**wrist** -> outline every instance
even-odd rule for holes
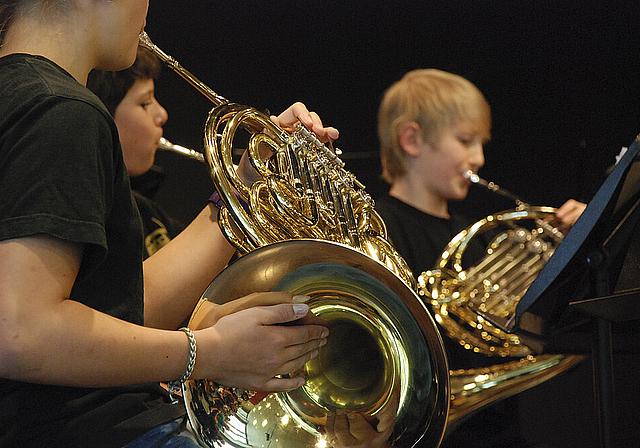
[[[191,377],[195,366],[197,346],[195,336],[189,328],[184,327],[179,330],[185,333],[188,343],[188,358],[182,375],[177,379],[168,383],[170,392],[175,393],[180,391],[183,383]]]

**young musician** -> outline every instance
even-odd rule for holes
[[[422,69],[409,72],[387,89],[381,102],[378,114],[378,128],[383,179],[390,184],[389,194],[376,200],[376,209],[385,221],[390,239],[400,254],[404,257],[415,276],[434,268],[446,245],[462,230],[474,222],[467,217],[449,212],[449,201],[460,201],[467,197],[470,182],[464,174],[470,170],[475,173],[485,164],[483,146],[491,138],[491,114],[488,102],[477,87],[461,76],[435,69]],[[490,410],[481,413],[448,436],[443,446],[452,447],[462,446],[471,447],[523,446],[524,440],[518,438],[517,414],[508,422],[504,417],[510,411],[494,412]],[[451,338],[444,337],[444,342],[451,369],[467,369],[498,364],[509,359],[493,358],[468,351]],[[585,204],[572,200],[564,204],[558,211],[557,218],[567,225],[571,225],[585,208]],[[474,238],[464,252],[474,259],[480,259],[485,253],[486,245]]]
[[[189,316],[202,291],[224,266],[234,251],[218,229],[216,207],[211,204],[176,238],[142,264],[142,237],[140,220],[131,192],[116,126],[106,107],[85,86],[90,70],[123,70],[134,62],[148,6],[148,0],[1,0],[0,5],[1,40],[0,61],[0,341],[0,446],[63,446],[121,447],[165,423],[173,425],[184,412],[181,405],[172,405],[157,382],[207,378],[224,385],[259,391],[281,391],[299,387],[305,380],[276,376],[293,372],[317,354],[328,333],[324,326],[311,324],[292,326],[275,325],[305,318],[308,310],[303,298],[280,292],[256,293],[214,310],[214,326],[193,332],[172,330]],[[300,120],[324,139],[338,137],[335,128],[324,128],[316,115],[297,102],[276,119],[285,127]],[[253,173],[248,165],[239,167],[240,176],[248,180]]]
[[[124,160],[131,178],[134,197],[142,219],[145,251],[145,258],[156,252],[183,230],[185,226],[165,212],[150,196],[144,187],[152,181],[157,182],[161,176],[157,171],[152,170],[159,141],[163,134],[163,126],[168,118],[168,113],[155,97],[155,82],[161,73],[161,61],[145,47],[138,47],[136,60],[130,68],[122,71],[111,71],[93,70],[88,76],[87,87],[98,96],[113,117],[118,129]]]

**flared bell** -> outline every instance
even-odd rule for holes
[[[337,415],[352,412],[361,413],[373,427],[391,425],[389,440],[396,447],[438,447],[444,433],[450,403],[449,372],[441,338],[433,320],[416,293],[382,264],[358,251],[341,244],[318,240],[292,240],[268,245],[243,256],[222,272],[207,289],[200,301],[225,302],[258,290],[282,290],[310,296],[308,303],[311,311],[325,321],[330,330],[327,344],[321,348],[318,356],[303,367],[304,386],[291,392],[270,394],[258,401],[245,400],[236,411],[225,415],[210,406],[210,385],[205,381],[188,381],[185,388],[189,419],[200,439],[207,446],[215,446],[214,438],[220,436],[229,446],[254,447],[323,447],[340,446],[335,432],[326,426]],[[201,318],[196,310],[190,321],[194,324]]]

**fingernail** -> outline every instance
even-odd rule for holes
[[[319,346],[321,347],[325,345],[326,345],[327,341],[326,339],[322,339],[320,342],[320,345]]]
[[[308,305],[304,304],[294,304],[293,307],[294,313],[296,317],[303,317],[307,314],[309,309]]]
[[[309,299],[310,301],[310,296],[304,295],[294,295],[292,298],[293,302],[299,303],[303,303],[308,301]]]
[[[322,338],[326,338],[329,334],[329,330],[325,328],[322,333],[321,336]]]
[[[319,352],[317,349],[315,349],[311,352],[310,353],[310,359],[313,359],[318,356]]]

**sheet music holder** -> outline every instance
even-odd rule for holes
[[[574,324],[574,317],[568,307],[570,302],[605,296],[612,294],[621,271],[636,225],[640,220],[640,207],[637,202],[640,197],[640,163],[632,164],[640,150],[640,135],[626,151],[588,205],[517,305],[515,315],[508,319],[501,320],[491,315],[482,315],[489,321],[508,332],[516,333],[533,344],[536,351],[543,351],[546,341],[562,333],[563,329]],[[633,170],[634,176],[626,176]]]
[[[611,322],[633,319],[634,314],[637,320],[640,283],[637,273],[640,269],[640,172],[640,163],[635,163],[640,147],[640,135],[620,159],[592,200],[517,305],[515,315],[508,320],[499,321],[487,315],[483,316],[505,330],[519,335],[529,346],[542,353],[551,340],[555,348],[562,347],[557,341],[566,336],[581,320],[592,323],[593,335],[592,347],[597,409],[599,418],[601,447],[608,448],[612,446],[613,394],[613,370],[611,332]]]

